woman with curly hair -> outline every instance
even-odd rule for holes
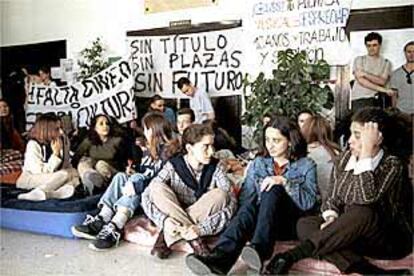
[[[108,115],[101,114],[94,117],[91,121],[88,135],[81,143],[75,153],[72,163],[76,165],[82,182],[89,194],[93,194],[94,188],[105,188],[112,177],[114,175],[119,171],[123,171],[127,164],[127,147],[122,137],[115,134],[114,129],[115,121],[114,123]]]

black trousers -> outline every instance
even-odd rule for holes
[[[411,253],[412,249],[412,238],[406,235],[400,234],[398,229],[391,230],[383,222],[377,212],[372,207],[352,205],[346,207],[344,213],[339,216],[332,224],[320,231],[320,225],[325,221],[319,216],[312,216],[299,219],[297,226],[298,236],[300,240],[309,240],[314,244],[315,248],[313,255],[327,260],[336,265],[341,272],[347,272],[350,267],[356,263],[364,260],[363,256],[384,259],[399,259]]]
[[[232,220],[230,224],[220,236],[215,248],[227,253],[229,258],[235,261],[240,254],[247,241],[251,240],[251,244],[255,246],[262,260],[266,260],[271,257],[275,241],[280,240],[290,240],[296,238],[296,224],[299,218],[309,213],[298,208],[282,186],[276,185],[269,191],[262,193],[260,204],[255,197],[246,201],[240,208],[237,214]]]

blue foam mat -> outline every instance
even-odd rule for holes
[[[52,212],[38,211],[4,208],[0,208],[0,227],[10,229],[21,231],[25,231],[43,234],[58,236],[68,238],[74,238],[70,229],[73,225],[81,224],[89,212]]]

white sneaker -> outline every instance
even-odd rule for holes
[[[20,200],[40,201],[46,200],[46,193],[42,190],[40,188],[36,188],[31,191],[27,193],[21,194],[19,194],[17,198]]]

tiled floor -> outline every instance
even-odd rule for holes
[[[83,240],[74,240],[61,238],[0,229],[1,254],[0,263],[0,275],[5,276],[14,275],[121,275],[193,275],[184,265],[184,253],[175,253],[172,257],[167,260],[159,260],[149,254],[149,248],[143,248],[133,244],[125,242],[121,244],[119,248],[106,252],[95,252],[87,248],[88,242]]]

